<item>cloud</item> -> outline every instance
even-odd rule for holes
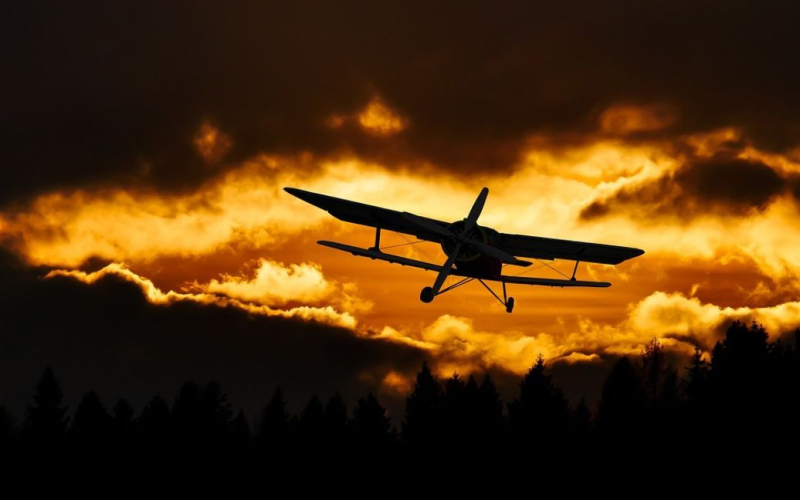
[[[368,161],[477,176],[511,169],[520,159],[530,136],[549,135],[580,145],[597,134],[595,119],[605,111],[605,128],[635,140],[638,131],[661,137],[731,126],[741,127],[763,150],[784,151],[798,147],[799,70],[789,62],[799,47],[794,24],[798,7],[792,3],[726,5],[726,18],[719,18],[717,3],[675,2],[656,10],[620,2],[582,2],[579,8],[561,5],[518,4],[494,7],[472,0],[423,9],[414,5],[381,5],[366,10],[360,2],[346,1],[327,6],[297,2],[285,5],[255,3],[234,7],[218,4],[189,12],[186,4],[109,4],[100,8],[47,6],[15,5],[9,15],[20,23],[2,33],[3,45],[17,47],[7,66],[17,78],[3,82],[3,95],[14,95],[6,110],[3,168],[0,174],[0,204],[7,205],[53,189],[131,184],[174,193],[196,188],[217,174],[197,152],[193,138],[204,121],[229,135],[233,143],[225,158],[233,164],[262,153],[332,155],[346,150]],[[390,138],[323,126],[328,116],[351,114],[379,94],[398,116],[407,117],[413,126]],[[668,106],[681,118],[670,124],[659,106]]]
[[[599,118],[600,129],[604,132],[615,135],[625,135],[642,132],[651,132],[663,129],[672,124],[676,118],[673,110],[669,106],[656,104],[641,106],[626,104],[615,104],[603,111]]]
[[[777,196],[787,193],[791,181],[782,177],[770,167],[759,162],[723,156],[687,162],[675,171],[666,173],[658,178],[637,184],[626,185],[607,198],[593,202],[582,210],[581,217],[588,219],[604,216],[619,210],[645,212],[648,219],[659,217],[696,217],[710,213],[716,215],[744,215],[753,211],[763,211]]]
[[[108,276],[114,276],[136,285],[150,303],[166,305],[178,302],[191,302],[208,305],[213,304],[223,307],[232,307],[252,314],[309,320],[352,329],[356,327],[357,321],[349,312],[340,312],[330,306],[310,306],[302,305],[283,310],[260,304],[256,301],[246,302],[233,297],[222,296],[209,293],[186,293],[171,291],[163,292],[152,283],[149,279],[141,277],[123,265],[116,263],[112,263],[97,271],[88,273],[80,270],[52,270],[46,276],[47,278],[60,277],[69,277],[88,284],[93,284]]]
[[[116,262],[155,263],[164,258],[198,258],[226,252],[245,254],[256,249],[276,260],[285,247],[307,246],[310,233],[336,235],[357,229],[334,220],[327,214],[284,193],[281,188],[288,185],[398,210],[409,210],[445,220],[459,220],[467,212],[477,191],[475,184],[440,173],[418,174],[352,158],[333,160],[306,155],[284,157],[261,155],[248,160],[189,194],[169,194],[135,187],[57,192],[42,196],[30,203],[0,213],[0,227],[4,241],[33,264],[76,267],[94,257]],[[712,157],[686,164],[678,151],[654,144],[633,147],[609,140],[583,147],[532,151],[514,173],[485,176],[480,182],[490,186],[491,194],[480,223],[508,232],[644,247],[649,255],[661,253],[689,258],[708,258],[731,253],[751,256],[764,273],[777,280],[800,269],[800,254],[794,251],[800,240],[784,228],[797,222],[799,205],[787,196],[788,182],[774,171],[756,160]],[[704,137],[703,147],[723,148],[724,137],[709,147],[711,139]],[[727,170],[746,173],[741,181]],[[198,277],[185,275],[184,280],[193,281]]]
[[[764,324],[770,334],[776,337],[800,324],[800,303],[790,302],[771,307],[753,308],[746,307],[734,308],[702,303],[698,298],[658,292],[631,306],[625,319],[615,326],[580,317],[574,329],[535,333],[510,330],[504,331],[483,331],[476,328],[472,319],[445,314],[421,329],[384,327],[379,333],[366,329],[356,329],[356,319],[348,313],[340,313],[330,306],[301,306],[283,310],[263,304],[270,299],[253,292],[266,282],[264,278],[243,283],[246,293],[231,287],[224,296],[211,294],[220,282],[213,282],[205,287],[205,293],[162,292],[146,279],[117,264],[112,264],[96,272],[55,270],[49,273],[48,278],[69,277],[88,284],[96,284],[109,277],[134,284],[151,304],[167,305],[185,302],[234,309],[260,316],[304,319],[346,328],[356,337],[405,345],[430,355],[438,375],[445,377],[455,372],[465,373],[501,370],[522,375],[542,354],[547,360],[572,364],[598,361],[602,357],[637,354],[653,338],[659,338],[669,348],[683,355],[689,355],[696,345],[708,351],[723,336],[725,326],[734,320],[755,320]],[[262,262],[259,269],[267,273],[278,273],[282,280],[293,280],[292,274],[304,266],[284,268],[274,263]],[[409,375],[399,373],[385,374],[381,382],[387,390],[397,392]],[[304,281],[303,273],[312,273],[314,283],[327,283],[312,265],[298,275]],[[307,300],[322,300],[322,296],[305,296]],[[276,302],[288,302],[287,297],[275,297]],[[230,284],[242,283],[233,279]],[[291,298],[298,301],[299,294]],[[300,293],[301,287],[292,293]]]
[[[290,264],[288,265],[260,258],[253,278],[224,274],[219,280],[214,279],[204,284],[194,283],[191,289],[211,294],[221,294],[228,297],[269,306],[282,306],[290,302],[313,303],[330,303],[342,306],[349,312],[363,312],[370,308],[371,304],[356,295],[357,287],[352,283],[340,284],[325,277],[320,266],[312,263]]]
[[[199,154],[208,162],[213,164],[221,161],[230,150],[233,145],[232,140],[228,135],[214,127],[207,122],[204,122],[195,136],[193,142]]]
[[[384,387],[381,382],[390,372],[411,373],[420,367],[426,353],[409,346],[357,336],[350,329],[307,319],[302,313],[270,314],[211,297],[207,300],[153,290],[146,280],[120,268],[87,276],[59,273],[42,280],[38,271],[8,263],[0,252],[0,313],[3,328],[0,337],[0,376],[15,383],[0,386],[0,401],[20,416],[44,367],[50,364],[61,381],[72,409],[83,393],[93,388],[110,406],[116,398],[125,397],[138,409],[155,393],[171,399],[184,380],[219,380],[236,408],[243,407],[250,419],[255,419],[278,384],[285,392],[295,412],[315,393],[324,399],[339,390],[351,404],[371,390],[376,393]],[[403,401],[387,392],[382,399],[396,414]]]
[[[15,239],[14,243],[30,262],[39,264],[77,266],[92,257],[121,261],[137,260],[146,261],[165,256],[195,256],[208,254],[230,245],[267,245],[287,234],[295,234],[320,220],[324,214],[309,207],[290,205],[281,189],[286,176],[277,175],[278,158],[257,157],[224,176],[192,193],[171,195],[135,188],[125,189],[121,188],[52,193],[37,198],[29,207],[0,215],[5,234]],[[302,167],[302,160],[292,160],[292,166]]]
[[[401,118],[391,109],[379,99],[374,98],[358,116],[358,123],[369,133],[382,136],[390,136],[398,133],[405,129],[406,125],[405,121]]]
[[[610,362],[622,355],[639,355],[646,344],[656,337],[678,360],[687,358],[696,346],[708,352],[723,335],[727,325],[734,320],[762,322],[773,340],[800,326],[800,303],[791,301],[764,307],[734,307],[722,306],[680,293],[654,292],[629,306],[624,318],[612,323],[570,313],[563,321],[546,329],[482,328],[471,318],[446,314],[418,327],[407,324],[377,328],[355,324],[355,317],[329,306],[313,305],[279,308],[220,294],[162,291],[149,280],[120,265],[113,264],[98,271],[55,270],[43,280],[35,278],[38,271],[24,267],[6,267],[0,295],[6,328],[0,343],[19,346],[20,337],[44,350],[29,350],[5,369],[8,374],[30,362],[73,365],[74,349],[111,349],[94,355],[121,359],[125,366],[154,357],[153,363],[177,363],[169,356],[188,356],[194,360],[198,349],[210,355],[217,349],[229,349],[229,353],[216,353],[232,364],[248,348],[229,338],[240,334],[270,337],[284,325],[310,325],[297,328],[324,331],[329,327],[344,344],[354,343],[366,357],[375,343],[375,349],[412,356],[395,360],[392,354],[371,360],[368,366],[347,373],[356,380],[338,382],[368,387],[396,400],[409,388],[421,359],[428,359],[436,373],[444,378],[456,372],[466,375],[473,372],[522,375],[541,354],[570,384],[572,396],[593,395],[598,388],[575,374],[592,372],[600,378]],[[284,351],[286,339],[283,335],[258,346],[270,360]],[[271,380],[296,377],[297,369],[284,360],[269,369]],[[178,363],[169,380],[190,376],[196,368],[193,360],[188,368],[185,363]],[[290,281],[293,268],[267,263],[272,272],[284,272]],[[314,337],[307,340],[324,344],[308,349],[325,351],[327,341]],[[163,355],[152,343],[158,339],[169,347]],[[292,351],[290,355],[305,367],[302,351]],[[313,377],[304,382],[307,389],[320,381]],[[260,377],[247,362],[248,376]],[[246,359],[256,363],[257,353],[248,353]],[[161,337],[177,334],[175,343]],[[215,368],[196,373],[218,373]],[[238,376],[235,371],[222,379]],[[349,353],[340,361],[348,363]]]
[[[614,325],[579,317],[575,327],[566,327],[538,333],[509,330],[483,331],[475,327],[473,320],[463,317],[444,315],[418,331],[385,329],[380,337],[425,349],[435,362],[434,366],[439,375],[445,377],[455,372],[461,373],[482,372],[493,369],[501,369],[520,375],[525,373],[541,354],[548,362],[574,364],[594,363],[626,355],[638,356],[653,338],[658,338],[663,345],[682,359],[688,359],[696,346],[709,353],[717,341],[724,337],[725,328],[735,320],[761,322],[774,341],[800,325],[800,302],[789,302],[767,307],[723,307],[677,293],[654,292],[642,300],[630,306],[626,317]]]

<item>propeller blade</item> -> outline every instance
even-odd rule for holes
[[[434,293],[437,294],[441,288],[449,274],[457,257],[461,247],[461,243],[457,243],[455,247],[453,252],[449,255],[448,259],[444,265],[438,275],[432,288]]]
[[[481,213],[485,204],[489,191],[487,187],[484,187],[479,194],[474,203],[466,220],[465,231],[469,231],[476,224],[477,220]]]
[[[469,240],[467,244],[485,254],[510,264],[518,264],[522,262],[512,255],[504,251],[476,240]]]
[[[453,237],[453,235],[450,231],[438,224],[430,220],[408,212],[404,212],[401,214],[404,219],[432,232],[447,237]]]

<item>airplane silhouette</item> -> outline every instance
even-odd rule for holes
[[[433,285],[422,289],[419,299],[426,304],[432,302],[435,297],[477,279],[511,314],[515,305],[514,298],[507,295],[506,284],[534,285],[556,287],[607,287],[611,284],[607,282],[577,280],[575,276],[580,262],[614,265],[643,254],[643,250],[620,246],[502,233],[488,227],[478,225],[477,221],[485,205],[489,190],[484,186],[465,219],[449,223],[405,212],[396,211],[290,187],[285,187],[285,191],[328,212],[335,217],[347,222],[376,228],[374,245],[367,249],[321,239],[318,244],[355,255],[423,269],[438,273]],[[380,247],[381,230],[386,230],[415,236],[420,240],[439,243],[448,258],[443,265],[426,262],[383,252]],[[566,279],[512,276],[502,274],[503,264],[526,267],[533,263],[516,257],[525,257],[540,260],[575,260],[572,276]],[[486,281],[501,282],[503,289],[503,299],[487,285]],[[464,277],[459,282],[444,288],[444,284],[449,275]]]

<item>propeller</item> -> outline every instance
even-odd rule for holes
[[[464,228],[464,233],[467,233],[475,226],[476,222],[482,211],[489,192],[488,188],[484,187],[479,194],[474,203],[466,220]]]
[[[477,224],[477,220],[481,214],[488,196],[489,189],[484,187],[476,199],[464,223],[462,230],[456,233],[434,221],[408,212],[402,212],[401,216],[408,221],[433,233],[452,240],[456,243],[453,251],[449,253],[447,261],[442,267],[432,287],[423,289],[421,300],[428,303],[438,294],[451,271],[460,252],[462,246],[469,246],[484,254],[510,264],[521,265],[529,264],[502,250],[467,236]]]
[[[512,255],[502,250],[484,243],[480,241],[468,238],[465,236],[475,225],[481,213],[488,195],[488,188],[484,187],[481,191],[473,205],[465,222],[463,232],[459,234],[454,233],[448,229],[429,219],[407,212],[401,214],[403,218],[421,227],[441,236],[454,240],[460,245],[465,245],[470,246],[485,254],[498,259],[506,263],[519,265],[522,262]],[[459,253],[454,251],[451,255],[456,255]]]
[[[520,261],[514,256],[502,250],[479,241],[473,240],[468,240],[467,244],[475,248],[481,252],[509,264],[519,265],[525,261]]]
[[[438,294],[439,291],[450,273],[461,248],[461,244],[457,243],[453,251],[449,256],[446,262],[443,266],[436,279],[432,288],[434,295]]]

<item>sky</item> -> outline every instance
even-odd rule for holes
[[[302,391],[365,390],[396,396],[406,393],[422,359],[440,376],[488,371],[510,377],[522,375],[541,354],[555,371],[562,370],[569,394],[597,394],[599,368],[657,338],[680,360],[699,348],[707,353],[733,319],[761,321],[774,339],[800,326],[797,274],[800,269],[800,70],[795,29],[800,7],[794,2],[703,1],[637,2],[359,2],[149,2],[15,3],[1,22],[4,67],[0,184],[0,234],[3,311],[2,376],[34,380],[44,365],[59,362],[77,390],[112,372],[107,392],[146,391],[188,377],[213,377],[243,386],[241,400],[281,382]],[[559,289],[511,286],[517,305],[512,315],[474,283],[422,305],[418,293],[435,275],[343,254],[314,244],[320,238],[369,247],[373,230],[346,224],[282,191],[286,185],[453,222],[465,217],[482,186],[491,190],[480,222],[499,231],[637,247],[647,253],[620,266],[580,265],[577,277],[613,282],[609,289]],[[401,246],[411,240],[384,233],[383,244],[403,256],[442,263],[446,257],[434,243]],[[556,261],[506,272],[548,277],[571,272],[573,263]],[[3,393],[15,402],[30,390],[31,382]]]

